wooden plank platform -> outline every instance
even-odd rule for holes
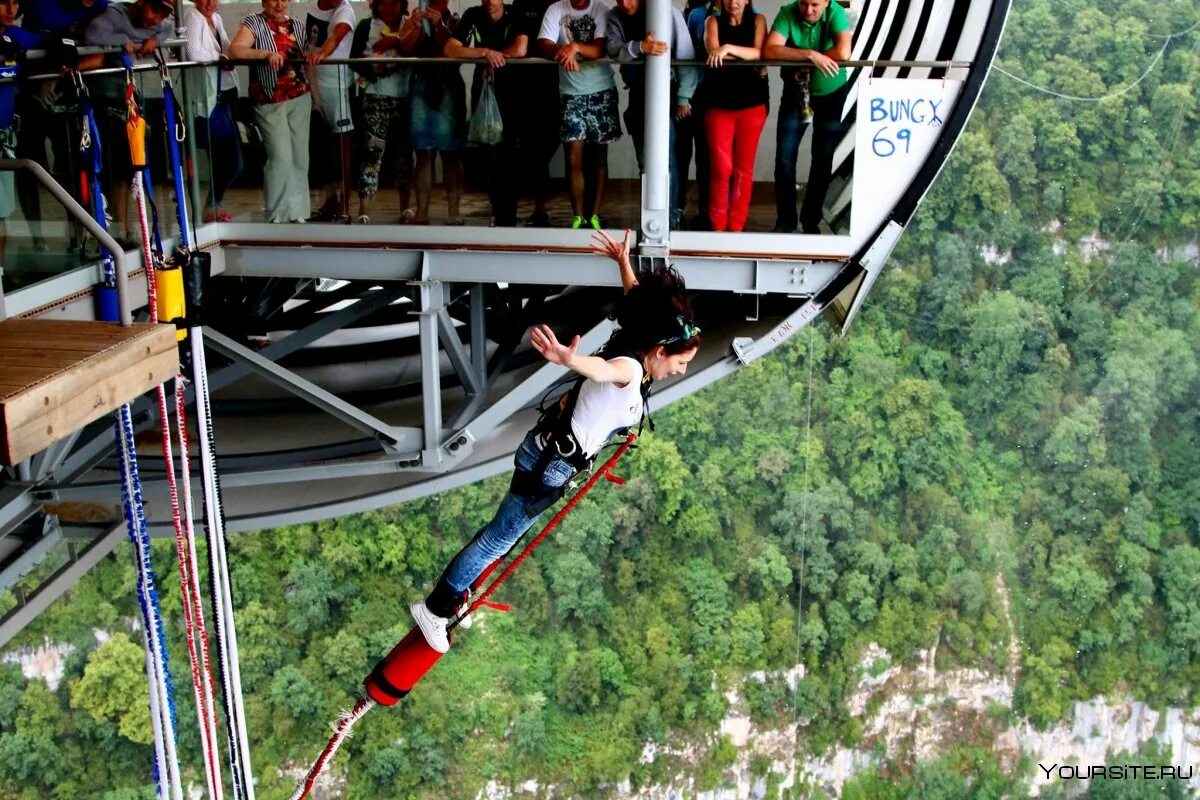
[[[136,324],[129,327],[103,322],[30,319],[0,319],[0,463],[11,466],[161,384],[177,373],[179,365],[174,326],[167,324]]]

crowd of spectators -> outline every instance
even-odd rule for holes
[[[355,222],[370,223],[384,175],[394,179],[402,224],[428,224],[439,159],[449,224],[462,224],[464,149],[476,145],[496,226],[516,226],[518,194],[535,200],[526,226],[548,227],[549,165],[560,144],[563,149],[571,228],[602,228],[609,145],[628,132],[642,169],[645,121],[645,60],[668,57],[674,62],[671,78],[670,213],[673,228],[743,231],[749,213],[757,149],[771,98],[766,68],[745,62],[794,61],[798,67],[784,67],[775,156],[776,231],[817,233],[831,176],[833,152],[845,129],[846,71],[838,62],[849,58],[851,33],[845,11],[832,0],[793,0],[769,23],[750,0],[690,0],[685,10],[671,9],[669,31],[649,30],[645,0],[517,0],[483,0],[458,16],[441,0],[369,0],[369,16],[358,20],[349,0],[311,0],[298,9],[288,0],[262,0],[262,8],[227,31],[216,0],[196,0],[178,18],[188,59],[213,65],[186,72],[197,139],[210,155],[211,181],[202,218],[227,222],[225,195],[245,164],[236,118],[241,85],[231,60],[251,63],[245,90],[265,153],[263,215],[269,222],[351,221],[350,194],[359,196]],[[147,56],[176,34],[175,0],[0,0],[0,56],[11,65],[18,52],[70,36],[85,44],[114,46],[133,56]],[[0,83],[0,152],[46,161],[48,144],[55,162],[71,162],[51,117],[73,113],[64,82]],[[128,203],[130,169],[127,147],[105,147],[106,196],[118,237],[130,237]],[[123,142],[126,107],[123,75],[88,80],[103,137]],[[322,125],[331,179],[317,211],[310,209],[310,135],[314,110]],[[36,187],[13,186],[11,177],[0,177],[0,220],[12,213],[18,196],[28,218],[38,219]],[[801,137],[812,126],[812,165],[802,207],[797,215],[796,165]],[[475,60],[469,88],[458,64],[386,61],[395,57]],[[687,218],[687,176],[694,158],[700,213]],[[558,67],[515,68],[508,62],[533,56],[552,60]],[[627,108],[619,110],[618,76],[627,89]],[[111,55],[81,67],[115,64]],[[324,61],[360,58],[353,66]]]

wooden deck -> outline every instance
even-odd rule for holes
[[[0,463],[12,466],[164,382],[178,372],[179,364],[174,326],[165,324],[137,324],[127,327],[105,322],[10,319],[0,321]]]

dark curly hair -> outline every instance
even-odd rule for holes
[[[701,342],[698,331],[693,333],[694,314],[687,296],[685,283],[681,275],[671,266],[659,265],[652,270],[639,271],[636,276],[638,283],[619,302],[614,316],[619,327],[604,348],[605,353],[632,352],[645,356],[661,345],[668,355],[676,355],[698,348]]]

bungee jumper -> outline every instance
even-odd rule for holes
[[[538,325],[530,332],[531,345],[550,363],[564,366],[577,375],[573,386],[547,407],[517,449],[511,485],[494,516],[451,561],[426,599],[409,606],[417,625],[375,666],[364,682],[365,696],[341,716],[329,741],[290,799],[303,800],[356,722],[376,705],[392,706],[402,699],[450,648],[450,632],[458,627],[469,628],[472,613],[483,605],[506,609],[488,601],[496,590],[602,478],[617,484],[625,482],[610,471],[638,437],[631,430],[648,418],[648,399],[653,382],[686,371],[702,343],[681,275],[668,265],[635,273],[629,257],[631,231],[619,242],[600,230],[593,235],[592,251],[618,263],[624,294],[615,315],[619,328],[595,356],[578,355],[579,335],[563,345],[547,325]],[[471,598],[540,516],[571,488],[571,478],[585,471],[591,473],[585,483],[551,520],[477,597]],[[618,433],[627,438],[598,469],[593,467],[600,450]]]
[[[641,425],[653,381],[684,372],[700,346],[700,329],[695,325],[683,278],[669,265],[635,273],[629,258],[631,231],[619,243],[601,230],[593,236],[592,251],[613,259],[618,265],[625,294],[616,314],[619,328],[596,355],[578,355],[579,335],[569,345],[559,342],[549,325],[538,325],[530,332],[531,345],[550,363],[563,366],[580,376],[573,387],[544,412],[517,449],[511,485],[492,520],[453,558],[426,599],[412,604],[409,609],[431,648],[445,654],[450,645],[447,628],[469,596],[547,508],[562,497],[572,476],[590,469],[599,451],[615,434]],[[468,616],[458,622],[468,627]]]

